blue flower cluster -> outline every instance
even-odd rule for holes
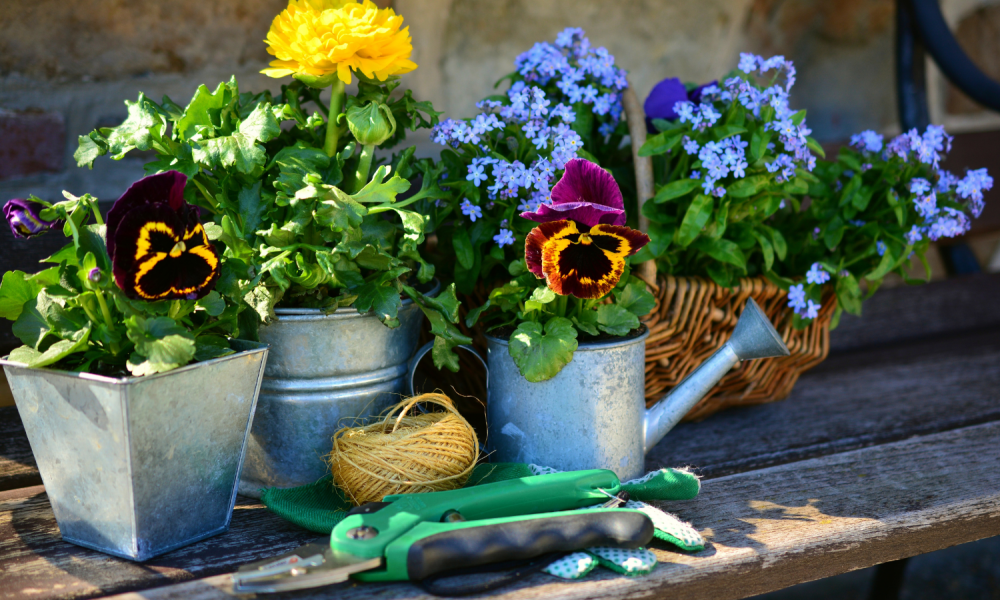
[[[515,58],[515,68],[524,81],[545,87],[553,82],[563,96],[562,100],[571,104],[582,103],[590,106],[593,113],[600,116],[609,115],[609,119],[600,126],[599,133],[606,136],[613,132],[623,115],[622,92],[628,85],[625,71],[615,66],[615,58],[603,47],[593,48],[583,30],[578,28],[568,28],[557,35],[555,43],[543,42],[536,43],[531,49]]]
[[[821,305],[815,302],[811,299],[806,300],[806,295],[803,284],[797,284],[790,287],[788,294],[788,304],[801,318],[809,320],[817,317]]]
[[[673,106],[680,122],[689,123],[696,130],[703,131],[717,123],[723,114],[733,102],[738,102],[754,117],[760,119],[764,107],[772,107],[775,115],[765,126],[766,130],[776,132],[783,151],[772,161],[766,164],[767,172],[778,173],[776,180],[780,183],[794,178],[796,169],[800,167],[812,171],[817,161],[807,146],[807,138],[811,132],[803,119],[797,124],[788,103],[788,94],[795,80],[795,67],[781,55],[766,59],[750,53],[741,53],[739,69],[747,75],[763,75],[770,71],[784,72],[786,85],[774,84],[762,90],[746,77],[735,76],[725,81],[722,87],[710,85],[702,89],[700,102],[680,101]],[[709,142],[699,148],[697,141],[684,137],[683,150],[690,155],[697,155],[703,166],[705,179],[702,184],[704,191],[720,197],[725,194],[725,189],[715,183],[730,174],[739,179],[745,177],[746,160],[745,149],[748,143],[734,136],[719,142]],[[772,143],[769,148],[774,149],[777,145]]]
[[[437,143],[479,155],[472,158],[467,167],[466,179],[478,188],[485,187],[489,201],[485,208],[492,209],[498,199],[516,203],[519,211],[535,211],[540,204],[550,202],[550,190],[557,175],[582,147],[582,139],[571,127],[576,117],[575,112],[565,103],[553,104],[542,89],[519,81],[509,89],[507,101],[485,100],[476,104],[482,113],[469,120],[446,119],[433,128],[432,140]],[[508,141],[522,136],[531,143],[537,157],[528,164],[516,159],[508,160],[497,157],[509,152]],[[465,198],[460,205],[461,212],[473,222],[483,217],[483,208]],[[500,247],[514,243],[510,229],[503,227],[494,239]]]
[[[992,188],[993,180],[985,168],[968,171],[962,179],[939,167],[944,154],[951,149],[952,139],[941,126],[929,125],[922,135],[915,129],[901,134],[886,144],[882,136],[870,130],[851,136],[851,144],[861,151],[873,155],[880,153],[884,160],[899,159],[903,161],[914,159],[933,168],[937,176],[936,185],[923,178],[911,179],[909,189],[914,210],[922,219],[922,224],[912,226],[905,236],[907,243],[913,245],[926,237],[932,241],[964,234],[971,226],[971,220],[966,212],[977,218],[984,208],[983,192]],[[952,194],[964,201],[964,210],[939,205],[939,196],[948,196]]]

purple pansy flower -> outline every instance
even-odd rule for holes
[[[45,208],[43,204],[29,200],[19,199],[11,199],[4,206],[3,211],[13,234],[17,238],[25,239],[43,234],[53,227],[58,221],[46,221],[40,217],[40,212]]]
[[[552,204],[541,204],[536,211],[521,213],[521,217],[540,223],[564,220],[572,220],[590,227],[602,224],[622,226],[626,221],[623,199],[620,189],[612,176],[598,165],[584,159],[575,158],[566,163],[564,174],[551,191]]]
[[[688,91],[683,83],[677,78],[668,78],[659,82],[651,91],[644,103],[644,110],[646,117],[647,130],[650,134],[658,132],[652,124],[653,119],[673,120],[678,118],[678,114],[674,109],[675,103],[683,101],[690,101],[696,104],[700,102],[703,90],[709,86],[717,84],[716,80]]]
[[[197,207],[189,207],[184,200],[183,193],[188,178],[178,171],[168,171],[145,177],[133,183],[109,210],[106,221],[107,228],[106,243],[109,257],[114,258],[116,242],[116,233],[119,225],[125,216],[135,208],[149,204],[167,204],[174,212],[186,212],[182,217],[193,223],[199,222],[199,213]]]

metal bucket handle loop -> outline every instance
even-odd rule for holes
[[[415,372],[421,361],[433,348],[434,342],[432,341],[419,348],[409,362],[407,382],[409,395],[412,396],[416,394],[414,382]],[[473,355],[483,367],[486,374],[486,384],[488,389],[489,375],[489,369],[486,361],[476,349],[468,345],[459,345],[455,349],[462,349],[467,351]]]

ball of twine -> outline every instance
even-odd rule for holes
[[[441,393],[429,393],[410,398],[392,407],[381,421],[363,427],[344,427],[333,435],[333,450],[327,458],[335,485],[344,491],[351,502],[357,505],[377,501],[390,494],[428,492],[455,489],[463,485],[474,468],[479,456],[478,439],[472,426],[456,410],[450,398]],[[433,403],[445,408],[447,412],[434,412],[412,415],[407,414],[417,403]]]

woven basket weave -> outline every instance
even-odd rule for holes
[[[741,279],[737,288],[722,288],[710,280],[694,277],[657,276],[655,260],[639,264],[637,272],[650,286],[657,298],[656,308],[643,320],[652,332],[646,342],[646,405],[652,405],[682,380],[729,339],[747,298],[752,297],[764,311],[783,338],[790,351],[790,356],[750,361],[740,364],[729,373],[686,415],[685,420],[701,419],[730,406],[759,404],[783,399],[788,396],[799,376],[826,358],[829,348],[829,324],[836,306],[835,296],[830,292],[825,295],[819,315],[804,330],[795,330],[791,324],[792,311],[787,305],[787,292],[762,277]],[[654,196],[652,158],[639,156],[639,149],[646,141],[645,114],[631,86],[624,92],[623,101],[629,126],[635,170],[640,230],[648,232],[648,222],[641,210],[644,203]]]
[[[829,324],[836,306],[835,296],[829,292],[824,299],[819,314],[805,329],[797,330],[792,326],[792,311],[787,304],[787,292],[763,278],[745,278],[733,289],[724,288],[707,279],[666,276],[660,278],[656,289],[657,305],[643,321],[651,331],[646,343],[645,390],[647,405],[651,405],[680,382],[729,339],[747,298],[753,298],[775,326],[791,352],[789,356],[743,362],[727,374],[686,416],[684,420],[698,420],[728,407],[764,403],[783,399],[788,396],[799,376],[826,358],[829,350]]]

